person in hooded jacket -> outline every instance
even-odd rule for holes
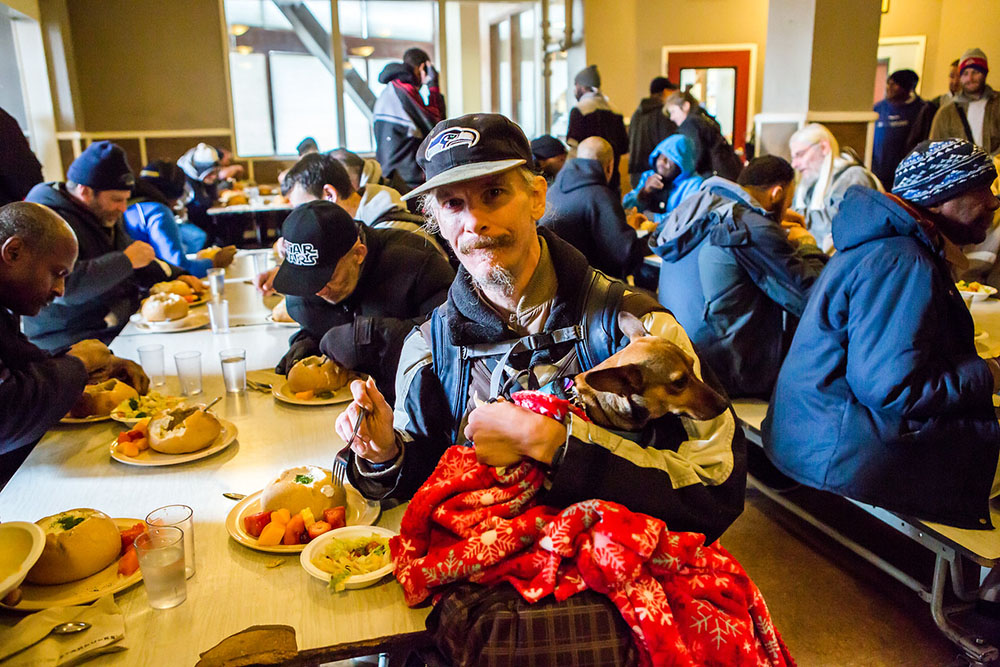
[[[625,208],[635,207],[651,221],[659,223],[666,219],[667,215],[676,208],[685,197],[694,192],[702,185],[703,178],[694,171],[694,145],[687,136],[677,133],[659,143],[650,155],[649,163],[652,168],[642,174],[634,190],[625,195],[622,203]]]
[[[570,111],[566,139],[568,144],[574,148],[587,137],[596,136],[603,138],[612,146],[614,153],[614,168],[609,184],[616,194],[622,191],[618,166],[622,156],[626,155],[629,149],[629,140],[622,115],[612,108],[610,102],[600,89],[601,80],[597,65],[590,65],[577,73],[574,79],[574,94],[578,102]]]
[[[669,78],[657,76],[650,83],[650,96],[641,100],[638,107],[632,116],[628,127],[629,145],[629,173],[633,188],[649,164],[649,155],[660,142],[677,131],[677,126],[665,112],[664,102],[678,88]]]
[[[200,240],[200,247],[204,245],[205,233],[192,224],[178,225],[173,210],[177,202],[185,194],[185,174],[172,161],[156,160],[147,165],[141,171],[124,217],[124,224],[127,232],[133,239],[146,242],[153,246],[157,257],[184,270],[192,275],[203,278],[211,267],[227,267],[231,263],[236,251],[235,246],[227,246],[221,249],[211,259],[187,258],[186,234],[189,243],[193,232]]]
[[[948,260],[954,245],[982,241],[999,204],[989,187],[997,174],[987,153],[965,140],[923,141],[898,166],[891,195],[858,186],[849,187],[832,225],[836,251],[816,283],[780,372],[763,428],[765,452],[777,468],[798,482],[918,518],[973,529],[991,528],[989,498],[1000,490],[998,463],[1000,431],[991,396],[1000,388],[1000,360],[977,355],[972,316],[955,288]]]
[[[546,197],[546,212],[538,224],[550,229],[581,252],[591,266],[613,277],[622,279],[634,273],[648,253],[647,239],[638,237],[635,230],[644,217],[636,212],[630,225],[621,203],[609,186],[610,174],[613,167],[613,150],[609,143],[600,137],[589,137],[579,144],[576,158],[570,159],[556,177],[555,182]]]
[[[391,181],[394,173],[400,176],[410,190],[424,182],[424,176],[416,161],[416,152],[423,138],[435,125],[446,116],[445,101],[438,85],[438,74],[428,54],[419,48],[411,48],[404,53],[403,62],[393,62],[385,66],[378,78],[379,82],[386,85],[376,101],[374,108],[374,130],[376,145],[376,157],[386,175]],[[420,94],[420,87],[428,86],[428,99],[425,103]]]
[[[188,150],[177,160],[177,165],[186,175],[188,193],[185,202],[189,221],[207,232],[211,232],[211,219],[207,212],[215,203],[218,198],[221,158],[220,152],[214,147],[200,142],[196,147]]]
[[[122,217],[134,184],[134,178],[122,149],[108,140],[91,143],[67,169],[67,182],[39,183],[29,193],[25,200],[47,206],[68,222],[77,237],[79,256],[72,272],[65,280],[65,293],[47,305],[35,316],[23,318],[23,330],[33,344],[47,350],[57,350],[93,337],[107,344],[118,334],[139,307],[141,289],[157,282],[178,277],[183,271],[156,258],[154,249],[148,243],[132,240],[124,229]]]
[[[734,179],[738,176],[743,166],[742,161],[722,134],[718,121],[707,113],[698,100],[686,91],[675,91],[666,99],[664,106],[671,120],[677,124],[677,131],[687,136],[694,143],[694,154],[695,172],[706,178],[716,174],[725,178]]]
[[[686,329],[700,355],[714,371],[730,396],[768,398],[798,318],[803,312],[812,286],[827,257],[814,243],[792,243],[779,221],[789,205],[795,188],[795,172],[785,160],[771,155],[752,160],[735,183],[717,176],[707,180],[661,224],[650,246],[662,259],[658,297]]]

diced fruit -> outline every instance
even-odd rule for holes
[[[297,399],[302,400],[312,400],[315,396],[314,390],[306,390],[299,392],[295,392],[294,395]]]
[[[316,521],[313,513],[309,507],[305,507],[300,513],[302,516],[306,530]]]
[[[302,533],[306,532],[302,515],[297,513],[294,517],[292,517],[286,526],[283,540],[283,544],[288,545],[296,545],[300,544],[300,537]]]
[[[137,523],[129,528],[120,531],[121,543],[121,553],[124,553],[133,543],[137,536],[146,531],[146,527],[144,523]]]
[[[314,539],[332,529],[331,525],[325,521],[315,521],[308,529],[308,534],[310,539]]]
[[[139,432],[143,437],[148,436],[148,427],[150,419],[149,417],[146,417],[137,422],[134,427],[133,431]]]
[[[324,510],[323,514],[324,518],[323,520],[331,526],[331,528],[338,528],[346,526],[346,511],[345,507],[341,506],[339,507],[329,508]]]
[[[136,550],[134,546],[130,545],[123,556],[119,559],[118,566],[118,574],[124,576],[130,576],[139,568],[139,564]]]
[[[138,447],[134,443],[130,442],[122,443],[120,451],[123,455],[129,457],[135,457],[139,455],[139,451]]]
[[[289,510],[285,508],[281,508],[281,509],[271,512],[271,522],[280,524],[283,526],[287,524],[291,519],[291,515]]]
[[[191,303],[197,300],[197,296],[193,294],[188,294],[190,295],[183,295],[183,297],[187,302]]]
[[[244,517],[244,527],[247,533],[256,538],[260,536],[263,528],[271,522],[271,512],[261,512]]]
[[[263,529],[258,539],[258,544],[262,546],[275,546],[281,543],[285,533],[285,524],[271,520]]]
[[[149,448],[148,438],[143,437],[134,441],[130,444],[134,445],[139,451],[144,451]]]

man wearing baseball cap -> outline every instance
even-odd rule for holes
[[[282,226],[284,259],[273,280],[273,289],[286,295],[287,313],[303,327],[290,340],[290,349],[275,370],[285,375],[298,359],[322,353],[349,369],[369,374],[385,386],[393,380],[402,341],[412,328],[424,321],[432,309],[444,301],[454,273],[444,256],[417,235],[405,230],[368,228],[354,220],[341,206],[329,201],[315,200],[300,205],[289,214]]]
[[[337,420],[337,433],[349,441],[363,406],[366,410],[350,459],[349,476],[353,485],[369,498],[409,498],[428,477],[447,447],[470,440],[482,462],[502,466],[530,457],[551,467],[551,485],[544,503],[561,507],[590,498],[609,500],[665,520],[673,530],[697,531],[713,542],[742,511],[745,480],[745,450],[729,411],[704,422],[668,414],[625,439],[593,424],[570,417],[565,424],[504,401],[476,405],[501,394],[501,387],[562,386],[562,380],[603,361],[628,343],[615,324],[622,311],[639,316],[648,331],[677,343],[699,364],[690,342],[676,321],[655,300],[593,270],[578,251],[547,229],[535,227],[545,210],[546,180],[530,170],[532,152],[520,127],[500,114],[474,114],[443,121],[425,138],[416,156],[428,179],[406,197],[424,195],[423,209],[455,252],[461,265],[445,304],[434,310],[429,321],[408,335],[399,362],[395,416],[374,382],[355,381],[351,387],[355,400]],[[595,607],[612,628],[617,613],[607,600],[595,595]],[[627,635],[604,655],[604,663],[616,665],[629,641]],[[522,620],[555,604],[551,600],[530,606],[520,601],[518,615]],[[576,648],[554,636],[551,655],[564,653],[568,665]]]
[[[961,90],[952,103],[943,105],[934,117],[930,133],[931,141],[955,137],[971,141],[994,157],[1000,152],[1000,94],[985,83],[989,71],[987,57],[981,49],[973,48],[966,51],[958,62]]]
[[[919,518],[974,529],[990,529],[989,498],[1000,490],[997,470],[1000,429],[990,396],[1000,389],[1000,361],[977,356],[972,317],[954,285],[948,259],[958,253],[956,245],[982,242],[999,203],[989,187],[998,174],[985,151],[959,138],[919,144],[898,166],[891,195],[858,186],[849,188],[833,224],[834,255],[817,280],[779,375],[764,426],[764,445],[769,458],[784,473],[798,482]]]
[[[31,341],[43,349],[56,350],[88,338],[95,338],[109,344],[139,307],[140,288],[180,274],[180,269],[155,260],[155,251],[148,243],[132,240],[125,231],[122,221],[135,181],[123,150],[108,140],[91,143],[70,166],[67,172],[67,181],[37,184],[29,193],[25,201],[46,205],[68,222],[75,233],[79,244],[79,256],[72,273],[66,278],[64,294],[42,309],[38,315],[23,319],[24,331]]]

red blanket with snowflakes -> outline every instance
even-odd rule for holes
[[[663,521],[630,511],[617,503],[595,500],[577,503],[561,511],[538,504],[536,498],[545,478],[544,468],[529,461],[503,470],[479,464],[473,448],[456,446],[446,452],[428,481],[417,491],[403,518],[400,535],[389,540],[396,576],[410,605],[418,604],[446,584],[462,580],[487,584],[509,581],[529,603],[551,594],[560,601],[588,588],[609,596],[628,624],[645,665],[794,665],[774,625],[760,592],[736,560],[717,543],[705,546],[702,534],[669,531]]]

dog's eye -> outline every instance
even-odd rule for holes
[[[673,379],[672,379],[670,383],[672,388],[677,391],[681,391],[687,386],[689,379],[688,375],[685,374]]]

